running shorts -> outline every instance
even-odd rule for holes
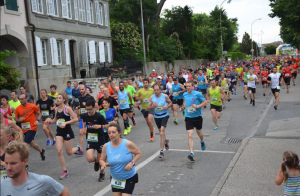
[[[199,89],[197,90],[203,94],[207,94],[207,89]]]
[[[272,89],[271,87],[271,90],[274,96],[276,92],[279,92],[280,94],[280,89],[274,88],[276,89]]]
[[[287,78],[284,78],[284,80],[285,84],[290,85],[290,83],[291,77]]]
[[[68,141],[75,138],[74,133],[72,130],[70,131],[65,131],[57,132],[56,135],[57,136],[63,137],[64,140]]]
[[[267,81],[262,81],[262,85],[266,84],[267,85],[268,84]]]
[[[211,104],[210,106],[210,110],[214,109],[218,112],[221,112],[222,110],[222,106],[218,106]]]
[[[131,113],[131,108],[128,108],[124,109],[119,109],[120,111],[121,116],[123,116],[124,112],[125,114],[130,113]]]
[[[145,119],[146,118],[148,117],[148,114],[150,114],[154,115],[154,109],[153,109],[149,111],[145,110],[141,110],[142,113]]]
[[[249,88],[246,90],[251,91],[253,92],[251,93],[256,93],[256,88],[247,87]]]
[[[137,172],[134,176],[128,179],[126,179],[126,184],[124,189],[120,189],[112,188],[112,192],[120,192],[125,194],[129,194],[132,195],[134,190],[135,184],[138,183],[138,175]]]
[[[297,73],[292,73],[292,78],[293,76],[296,80],[297,77]]]
[[[154,118],[157,126],[159,130],[162,126],[166,128],[167,127],[167,123],[169,118],[169,116],[165,116],[167,117],[159,118]]]
[[[30,144],[34,139],[37,131],[29,130],[25,133],[24,134],[24,142],[28,144]]]
[[[97,151],[100,155],[102,153],[102,149],[104,144],[100,145],[97,143],[98,144],[93,144],[93,142],[87,142],[86,152],[87,151],[91,149],[97,150]]]
[[[174,104],[178,104],[176,105],[182,106],[183,104],[183,99],[175,99],[173,97],[172,103]]]
[[[200,116],[193,118],[185,117],[186,129],[187,130],[193,130],[195,127],[197,130],[201,130],[202,128],[203,120],[202,116]]]

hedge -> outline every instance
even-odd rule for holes
[[[246,58],[246,54],[245,53],[237,52],[229,52],[224,56],[227,57],[231,57],[231,60],[237,60],[237,59],[241,60],[245,58]]]

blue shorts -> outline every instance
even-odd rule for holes
[[[241,82],[242,86],[244,86],[244,82]]]
[[[30,144],[34,139],[37,131],[29,130],[25,133],[24,134],[24,142],[28,144]]]

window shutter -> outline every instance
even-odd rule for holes
[[[100,25],[103,25],[103,7],[99,2],[99,15]]]
[[[105,18],[105,26],[108,26],[108,17],[107,10],[107,6],[108,5],[104,4],[104,8]]]
[[[104,42],[99,42],[99,49],[100,63],[104,63],[105,61],[105,53]]]
[[[32,12],[37,12],[37,0],[31,0],[32,8]]]
[[[96,24],[100,24],[99,19],[100,15],[99,17],[99,2],[97,1],[95,1],[95,11],[96,15],[95,13],[96,17],[95,19],[96,23]]]
[[[85,22],[86,20],[85,11],[85,7],[84,3],[85,5],[85,0],[80,0],[80,9],[81,15],[80,13],[81,19],[81,21]]]
[[[65,18],[69,18],[68,15],[68,7],[67,0],[61,0],[62,8],[62,17]]]
[[[37,55],[38,66],[43,66],[43,61],[42,46],[41,39],[39,37],[35,36],[36,47],[36,51]]]
[[[94,23],[94,17],[93,8],[93,4],[91,0],[89,3],[90,9],[91,23]]]
[[[87,41],[86,40],[82,40],[82,63],[84,64],[88,64],[88,58],[87,45]]]
[[[70,65],[70,57],[69,44],[69,40],[67,39],[65,39],[64,44],[65,42],[64,46],[65,44],[65,49],[66,61],[66,65]]]
[[[77,0],[74,0],[74,11],[75,15],[74,13],[75,17],[75,20],[78,20],[78,4]]]
[[[51,53],[52,61],[52,65],[58,65],[58,54],[57,47],[57,43],[55,38],[50,38]]]
[[[110,43],[107,43],[107,49],[108,59],[108,63],[111,63],[111,56]]]
[[[95,45],[95,41],[89,41],[89,50],[90,60],[90,64],[94,64],[96,61],[96,52]]]
[[[47,12],[48,15],[53,15],[53,0],[46,0]]]
[[[89,0],[86,0],[86,10],[87,22],[90,23],[91,21],[90,5]]]

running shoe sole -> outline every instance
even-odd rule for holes
[[[159,158],[164,158],[164,153],[162,153],[160,152]]]
[[[65,179],[69,177],[68,173],[67,175],[61,176],[60,175],[60,180],[61,180]]]
[[[178,122],[176,121],[173,122],[177,125],[178,125]]]
[[[190,155],[188,155],[188,159],[191,161],[195,161],[195,158]]]
[[[102,182],[105,181],[105,174],[104,172],[102,176],[100,172],[100,174],[98,180],[98,182]]]

